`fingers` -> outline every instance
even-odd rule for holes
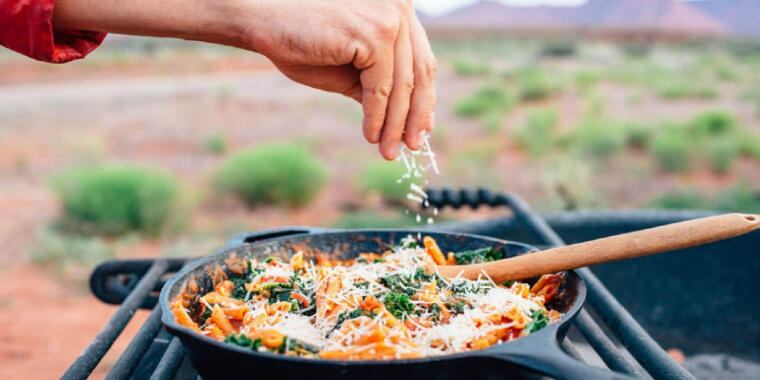
[[[410,34],[413,48],[414,62],[414,90],[411,97],[410,107],[405,127],[404,141],[410,149],[419,149],[421,142],[420,132],[432,130],[434,121],[433,116],[436,100],[434,81],[437,68],[437,63],[431,49],[425,32],[415,14],[411,13]]]
[[[360,79],[362,90],[362,103],[364,114],[362,128],[364,136],[369,142],[374,144],[379,142],[383,125],[385,121],[386,111],[393,84],[393,50],[391,44],[390,48],[385,51],[377,51],[377,60],[369,67],[361,71],[360,75]]]
[[[394,160],[398,154],[399,146],[404,130],[410,105],[410,101],[414,85],[413,58],[411,40],[409,34],[409,26],[406,20],[402,20],[399,30],[399,35],[395,42],[393,77],[393,86],[389,99],[379,147],[381,155],[388,160]]]

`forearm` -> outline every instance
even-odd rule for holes
[[[237,22],[248,9],[243,9],[244,1],[188,0],[56,0],[53,18],[53,28],[59,29],[84,30],[146,36],[171,37],[244,47],[243,37],[245,32],[245,27]]]

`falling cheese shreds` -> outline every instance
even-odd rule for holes
[[[396,161],[402,161],[407,171],[400,178],[396,180],[396,184],[402,184],[406,179],[418,178],[422,179],[422,183],[427,184],[428,180],[425,178],[425,174],[428,170],[432,170],[435,174],[439,174],[438,166],[429,141],[429,134],[423,131],[423,142],[422,146],[419,150],[413,151],[402,144],[399,150],[399,156]],[[424,207],[429,207],[428,196],[422,187],[413,181],[410,184],[410,191],[407,193],[406,198],[415,202]],[[418,216],[415,222],[421,223],[422,219]],[[438,211],[434,211],[436,216]]]

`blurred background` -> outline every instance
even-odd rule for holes
[[[333,227],[385,227],[417,224],[405,200],[407,187],[395,183],[404,171],[403,164],[382,161],[374,146],[367,145],[360,134],[361,107],[350,100],[296,85],[285,78],[263,57],[240,50],[191,42],[110,35],[102,46],[83,60],[62,65],[39,63],[4,49],[0,53],[0,276],[4,285],[0,291],[0,373],[3,378],[58,378],[115,310],[90,296],[86,280],[94,264],[115,257],[197,256],[212,252],[236,232],[288,225],[313,225]],[[509,1],[428,0],[416,2],[439,61],[437,123],[430,140],[442,173],[427,176],[431,186],[482,187],[519,193],[541,212],[582,209],[665,208],[760,212],[760,1],[597,0]],[[504,211],[441,211],[435,221],[464,220],[503,215]],[[102,377],[118,356],[107,356],[95,374]],[[148,314],[139,314],[127,329],[133,333]],[[129,340],[121,339],[116,346],[119,353]]]

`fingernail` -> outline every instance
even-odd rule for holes
[[[398,157],[400,146],[400,144],[394,144],[391,149],[391,155],[392,159],[394,159]]]
[[[435,124],[435,112],[431,112],[430,121],[430,129],[431,131]]]
[[[416,138],[415,143],[416,148],[418,149],[422,148],[425,138],[425,133],[426,132],[423,131],[419,132]]]

